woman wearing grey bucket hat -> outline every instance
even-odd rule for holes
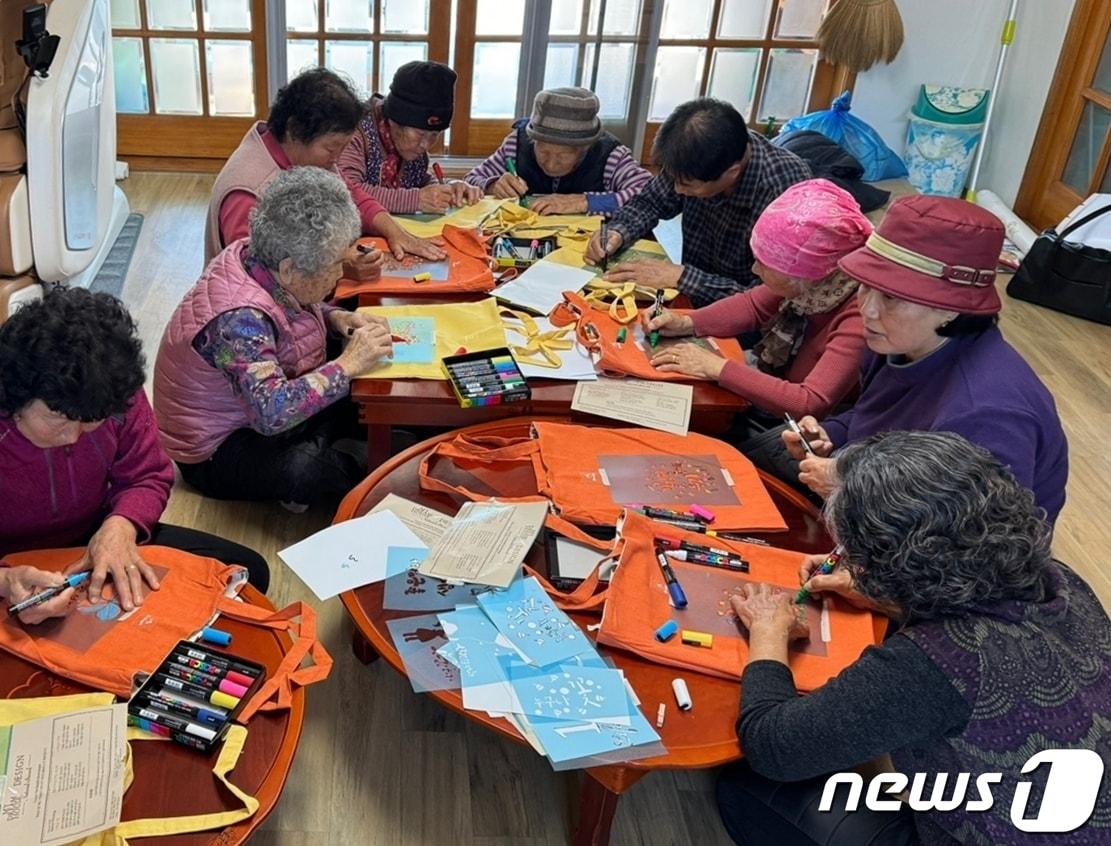
[[[600,214],[615,211],[639,192],[651,180],[651,174],[639,165],[628,148],[603,128],[598,115],[600,107],[597,95],[584,88],[564,87],[539,91],[535,98],[532,115],[514,122],[514,129],[494,153],[465,177],[464,181],[492,196],[506,199],[523,198],[530,194],[546,195],[532,202],[531,208],[541,214]]]

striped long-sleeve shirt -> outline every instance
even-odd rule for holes
[[[585,192],[588,214],[612,213],[622,207],[637,195],[652,180],[652,175],[637,162],[629,148],[624,145],[618,145],[612,150],[605,163],[603,180],[606,192]],[[464,177],[464,181],[485,191],[502,175],[507,172],[506,159],[518,157],[517,131],[513,130],[494,153]]]
[[[430,161],[428,154],[424,154],[414,161],[403,163],[400,169],[400,187],[393,188],[379,185],[382,163],[386,155],[379,137],[376,120],[383,99],[376,95],[371,101],[371,115],[361,122],[338,160],[337,167],[344,179],[350,184],[356,185],[376,200],[390,212],[396,214],[415,214],[419,212],[420,189],[430,183],[432,178],[428,172]]]
[[[621,233],[626,246],[650,234],[661,219],[670,219],[682,213],[683,268],[678,287],[698,308],[750,287],[758,282],[752,271],[754,260],[749,244],[753,226],[764,209],[787,188],[812,176],[809,165],[793,153],[774,146],[761,136],[750,135],[750,158],[736,186],[731,192],[705,198],[677,194],[673,179],[664,173],[657,175],[638,195],[611,218],[610,229]]]

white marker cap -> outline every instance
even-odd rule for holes
[[[685,681],[681,678],[675,678],[672,683],[673,691],[679,708],[684,711],[690,710],[693,704]]]

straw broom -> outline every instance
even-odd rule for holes
[[[880,60],[890,64],[902,46],[904,35],[902,20],[894,0],[837,0],[824,17],[817,34],[821,58],[830,64],[846,66],[853,71],[864,71]]]

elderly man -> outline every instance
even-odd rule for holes
[[[653,155],[662,171],[636,197],[612,216],[603,245],[601,230],[593,236],[586,250],[587,261],[597,263],[650,234],[659,221],[682,214],[683,262],[680,266],[663,260],[624,261],[609,270],[604,278],[613,281],[632,281],[652,287],[678,287],[699,308],[757,284],[749,241],[754,224],[766,206],[792,184],[811,178],[810,168],[802,159],[749,132],[743,117],[729,103],[702,97],[680,105],[662,125],[654,140]]]

